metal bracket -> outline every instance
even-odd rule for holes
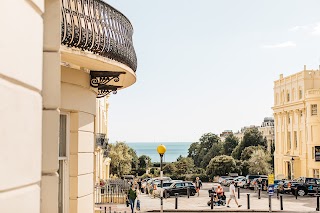
[[[113,94],[116,94],[117,93],[117,89],[122,87],[123,86],[119,86],[109,85],[107,84],[112,81],[117,82],[119,82],[120,78],[119,76],[122,74],[125,74],[125,72],[120,72],[102,71],[90,71],[90,86],[95,87],[93,88],[98,88],[98,94],[97,98],[100,98],[105,96],[113,92]]]

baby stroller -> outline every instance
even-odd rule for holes
[[[225,206],[226,204],[226,196],[225,196],[223,191],[222,195],[218,195],[213,188],[212,190],[208,190],[210,199],[211,197],[211,194],[213,194],[213,205],[216,206]],[[208,207],[209,206],[211,206],[211,199],[207,202]]]

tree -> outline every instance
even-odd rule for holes
[[[235,136],[232,134],[231,134],[226,137],[224,142],[223,143],[223,154],[227,155],[231,155],[236,146],[239,144],[239,139]]]
[[[169,163],[163,167],[163,173],[166,174],[171,174],[169,175],[175,174],[177,170],[176,165],[175,163]]]
[[[130,156],[131,154],[132,159],[131,166],[131,170],[133,170],[137,171],[138,169],[139,164],[139,160],[135,150],[131,148],[130,147],[128,152]]]
[[[204,153],[204,157],[199,160],[201,160],[200,167],[202,168],[206,168],[206,167],[209,163],[211,159],[222,154],[223,152],[223,146],[221,141],[217,142],[219,143],[214,143],[210,149],[205,155]]]
[[[195,157],[198,155],[200,147],[200,143],[199,142],[195,142],[191,144],[188,150],[188,157],[190,157],[195,160]]]
[[[195,166],[205,168],[211,159],[212,158],[220,154],[221,154],[220,138],[216,135],[212,133],[208,133],[204,134],[200,137],[199,142],[193,143],[190,146],[188,151],[189,151],[188,157],[191,157],[194,161]],[[205,163],[203,162],[204,160],[205,158]]]
[[[245,130],[243,139],[241,144],[241,148],[243,148],[251,146],[256,146],[260,145],[266,148],[267,148],[267,142],[265,138],[263,138],[262,133],[257,129],[259,128],[254,127],[253,128],[249,128]]]
[[[149,156],[145,155],[141,155],[138,160],[139,160],[139,167],[145,169],[146,169],[146,167],[150,168],[151,164],[151,158]],[[146,163],[147,160],[147,165]]]
[[[221,156],[217,156],[211,159],[209,164],[207,167],[206,171],[207,175],[212,176],[220,175],[219,176],[225,175],[231,172],[235,171],[236,167],[236,163],[233,157],[225,155],[219,155]]]
[[[187,174],[193,170],[194,168],[194,162],[192,158],[186,157],[181,157],[179,161],[175,162],[176,172],[178,175]]]
[[[262,149],[258,149],[253,152],[251,157],[248,162],[249,162],[250,167],[249,168],[249,173],[252,174],[269,174],[271,171],[271,166],[269,162],[270,160],[270,155],[263,150]]]
[[[110,164],[111,170],[113,174],[117,174],[119,177],[123,175],[124,174],[129,174],[131,170],[132,156],[129,152],[129,146],[123,142],[116,142],[116,144],[109,144],[110,148],[110,150],[109,157],[112,159]]]
[[[259,149],[264,149],[260,146],[251,146],[247,147],[242,151],[240,159],[243,160],[249,160],[251,157],[254,151],[258,150]]]

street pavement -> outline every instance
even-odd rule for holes
[[[217,186],[217,183],[203,183],[203,187],[200,191],[200,196],[190,196],[190,199],[185,196],[178,197],[178,210],[175,209],[175,198],[171,197],[167,199],[163,199],[163,208],[165,212],[210,212],[214,211],[219,212],[269,212],[269,206],[268,195],[265,191],[261,193],[261,199],[258,199],[258,194],[252,190],[246,189],[240,189],[240,199],[238,199],[238,203],[243,206],[238,208],[234,200],[231,200],[229,209],[225,206],[214,206],[213,210],[206,204],[210,199],[208,191],[210,189]],[[316,197],[309,196],[299,197],[296,200],[294,195],[285,194],[283,197],[283,205],[284,211],[281,212],[316,212]],[[159,212],[160,208],[160,198],[153,198],[145,194],[139,194],[139,198],[141,205],[141,210],[136,212]],[[104,205],[99,205],[97,209],[106,207],[108,213],[111,206],[111,212],[123,213],[126,212],[131,212],[131,209],[124,204],[106,204]],[[273,195],[271,204],[273,212],[280,212],[280,199],[279,201],[276,195]],[[250,210],[247,209],[247,194],[250,194]],[[229,195],[228,187],[223,187],[228,200]]]

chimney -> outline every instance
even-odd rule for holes
[[[306,65],[304,65],[304,71],[306,71]]]
[[[283,77],[283,74],[280,74],[280,79],[284,78]]]

